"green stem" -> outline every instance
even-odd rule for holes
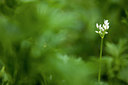
[[[101,41],[100,52],[100,57],[99,68],[98,81],[99,83],[101,79],[101,67],[102,55],[103,43],[103,37],[101,37]]]

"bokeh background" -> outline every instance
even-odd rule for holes
[[[109,20],[110,24],[109,34],[104,37],[103,55],[102,64],[101,85],[128,85],[128,39],[128,0],[0,0],[0,85],[99,85],[97,81],[98,69],[99,62],[100,42],[100,36],[95,33],[96,27],[96,23],[100,23],[103,24],[104,19]]]

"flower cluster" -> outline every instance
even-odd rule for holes
[[[97,33],[102,37],[100,38],[104,38],[104,35],[109,33],[107,31],[109,28],[109,24],[108,20],[104,20],[104,23],[102,27],[101,24],[99,26],[97,22],[96,24],[97,29],[98,27],[98,31],[94,31]]]

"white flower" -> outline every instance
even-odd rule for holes
[[[106,27],[105,24],[103,24],[103,27],[106,31]]]
[[[102,30],[103,28],[104,27],[100,27],[99,25],[99,30]]]
[[[105,34],[108,34],[107,30],[109,29],[109,24],[108,20],[104,20],[104,23],[102,27],[101,23],[99,26],[97,22],[96,24],[97,29],[98,27],[98,31],[94,31],[99,34],[100,34],[101,37],[104,37]]]
[[[108,34],[108,32],[105,32],[105,34]]]
[[[96,25],[97,29],[99,27],[97,22]]]
[[[98,33],[100,32],[96,31],[94,32]]]
[[[100,23],[99,28],[101,28],[101,24]]]
[[[100,34],[103,34],[101,33],[103,32],[99,31]]]
[[[103,27],[101,30],[104,31]]]
[[[109,20],[104,20],[104,24],[109,24],[108,21]]]
[[[105,29],[109,29],[109,26],[105,26],[108,28]]]

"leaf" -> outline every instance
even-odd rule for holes
[[[106,46],[106,51],[111,55],[115,57],[119,56],[118,47],[113,43],[107,42],[106,44],[107,48]]]
[[[125,39],[120,39],[117,45],[113,43],[107,42],[106,45],[106,50],[110,55],[114,57],[118,57],[122,55],[120,54],[123,54],[126,50],[128,47],[126,46],[127,44],[127,40]]]

